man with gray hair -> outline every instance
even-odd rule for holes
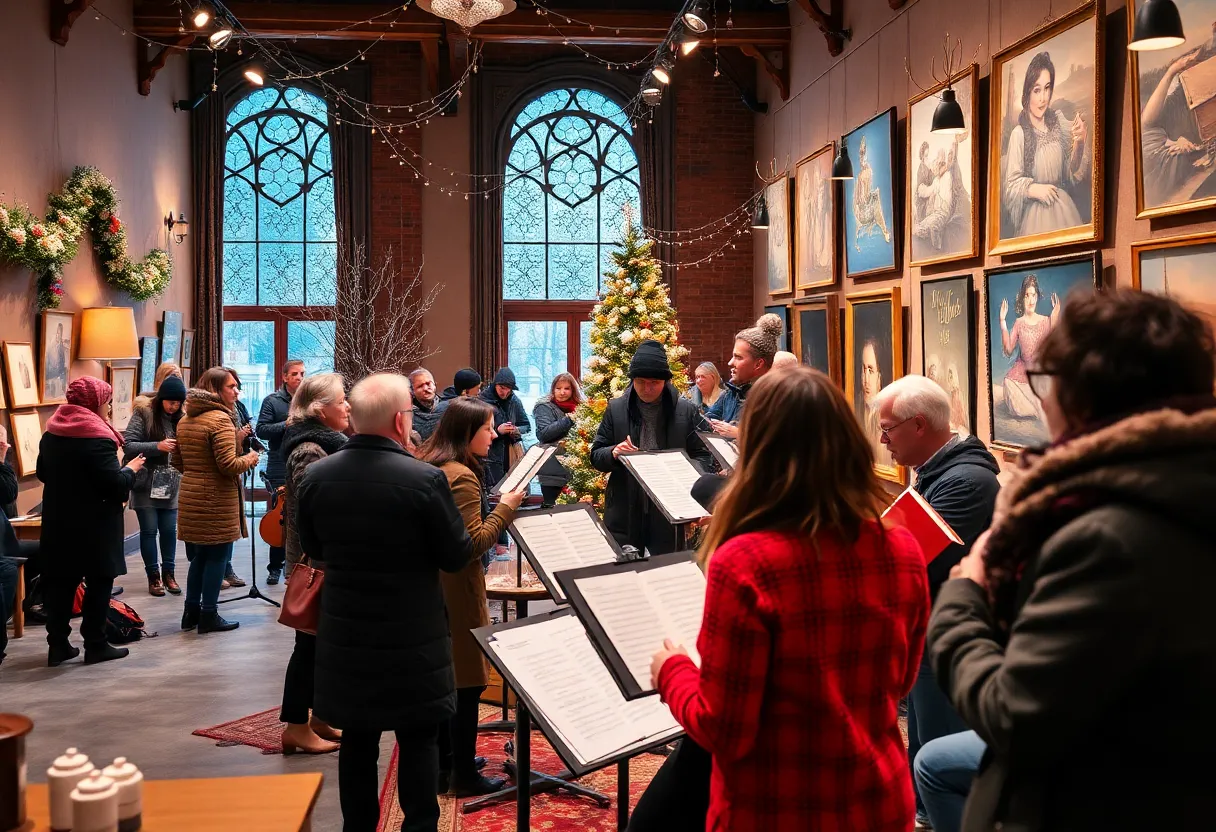
[[[923,376],[909,374],[885,387],[873,398],[873,410],[877,412],[881,443],[886,445],[895,463],[912,467],[916,474],[915,489],[959,536],[964,544],[952,544],[927,566],[932,598],[949,576],[950,570],[969,552],[976,539],[991,523],[999,485],[997,479],[1000,469],[994,457],[977,437],[956,435],[950,428],[951,406],[949,396],[939,384]],[[937,684],[926,655],[908,702],[909,761],[910,765],[922,745],[940,737],[967,729]],[[917,825],[927,822],[919,791],[917,795]]]
[[[442,413],[437,395],[434,377],[427,369],[420,367],[409,373],[409,380],[412,388],[414,408],[413,417],[413,427],[423,442],[429,438],[437,426]]]
[[[439,772],[437,732],[455,712],[455,683],[447,615],[439,572],[457,573],[477,555],[442,471],[413,458],[405,449],[411,431],[412,407],[410,381],[397,374],[377,374],[360,381],[350,393],[351,419],[357,432],[342,448],[309,466],[298,494],[297,521],[302,550],[325,567],[326,582],[317,631],[314,715],[343,731],[338,763],[340,800],[345,829],[375,829],[379,816],[377,767],[382,731],[394,731],[398,745],[398,798],[406,819],[403,829],[435,832],[440,814],[436,796]]]

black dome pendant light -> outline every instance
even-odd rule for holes
[[[1173,0],[1147,0],[1135,15],[1133,38],[1128,45],[1128,50],[1139,51],[1152,51],[1172,48],[1183,44],[1186,40],[1179,11]]]

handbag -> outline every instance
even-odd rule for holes
[[[316,635],[320,612],[321,596],[324,580],[324,571],[301,561],[295,565],[288,580],[278,621],[282,624],[304,633]]]

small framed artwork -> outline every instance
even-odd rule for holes
[[[1003,450],[1018,450],[1047,443],[1050,438],[1041,402],[1030,387],[1027,371],[1036,367],[1038,348],[1056,324],[1063,305],[1071,292],[1094,292],[1100,284],[1101,254],[1097,250],[1087,253],[1027,262],[985,270],[984,302],[986,323],[989,409],[992,445]]]
[[[979,252],[979,215],[976,197],[978,173],[978,141],[974,140],[978,118],[978,66],[973,64],[950,79],[950,85],[964,114],[966,132],[954,135],[931,132],[933,116],[946,84],[936,86],[909,101],[907,132],[906,178],[908,241],[911,265],[920,266],[977,256]]]
[[[155,394],[155,376],[159,361],[159,350],[160,338],[153,336],[146,336],[141,339],[140,381],[139,387],[140,393]]]
[[[946,390],[951,402],[950,427],[957,432],[973,435],[975,418],[974,341],[974,313],[971,275],[965,275],[921,282],[921,330],[923,374]]]
[[[832,286],[836,278],[837,205],[835,182],[831,178],[831,166],[835,153],[835,142],[831,142],[797,163],[795,171],[795,227],[796,231],[795,262],[796,285],[798,289],[814,289]]]
[[[770,305],[763,308],[765,314],[775,314],[782,320],[782,331],[778,339],[778,350],[789,351],[791,342],[790,335],[790,330],[789,309],[788,305]]]
[[[10,422],[11,430],[10,443],[14,449],[18,476],[27,476],[36,473],[38,457],[43,430],[38,412],[34,410],[10,412]]]
[[[187,329],[183,329],[182,334],[181,358],[180,365],[182,369],[187,369],[192,367],[192,360],[194,345],[195,330]]]
[[[183,381],[188,390],[191,386],[192,372],[191,368],[183,368],[182,372],[183,376]]]
[[[111,417],[111,422],[116,429],[120,431],[124,430],[129,422],[133,413],[136,392],[137,372],[135,367],[115,367],[111,365],[107,367],[107,380],[113,389]]]
[[[839,297],[835,293],[797,300],[793,310],[795,350],[802,364],[828,375],[834,383],[843,388],[842,378],[841,345],[839,326]]]
[[[768,290],[770,295],[782,294],[792,291],[792,275],[793,263],[792,240],[790,224],[790,195],[789,178],[783,175],[766,187],[765,198],[769,219],[767,247],[767,266]]]
[[[171,362],[180,364],[182,340],[182,313],[173,311],[165,311],[163,315],[160,350],[160,363]]]
[[[988,172],[988,252],[995,255],[1034,250],[1103,239],[1103,126],[1105,5],[1091,0],[1076,10],[1043,27],[992,57]]]
[[[874,399],[883,387],[903,375],[903,350],[902,305],[900,287],[846,295],[845,338],[846,373],[846,394],[853,406],[855,415],[874,453],[876,471],[882,479],[906,486],[907,473],[905,468],[895,464],[882,439],[879,411]]]
[[[3,352],[10,405],[15,408],[37,406],[40,402],[37,384],[33,346],[27,342],[12,342],[4,341]]]
[[[893,271],[899,267],[899,236],[900,224],[896,215],[895,187],[896,109],[892,107],[858,127],[844,137],[843,141],[854,169],[854,179],[844,181],[843,204],[845,219],[845,273],[850,279]]]
[[[1132,284],[1135,289],[1172,297],[1203,318],[1216,330],[1216,233],[1200,234],[1154,240],[1132,244]]]
[[[45,405],[65,402],[73,351],[73,331],[74,313],[55,310],[42,312],[41,319],[41,339],[40,343],[41,371],[39,384],[41,404]]]

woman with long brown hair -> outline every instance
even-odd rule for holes
[[[538,400],[533,410],[537,441],[543,443],[561,443],[574,426],[573,415],[579,404],[584,401],[584,396],[576,378],[568,372],[562,372],[555,377],[551,385],[550,394]],[[542,467],[537,478],[541,486],[543,507],[553,507],[570,478],[570,474],[554,454]]]
[[[475,754],[480,697],[489,681],[483,656],[470,630],[490,624],[483,567],[480,558],[475,558],[458,573],[440,572],[448,613],[457,691],[457,709],[446,729],[440,729],[440,788],[445,794],[450,786],[459,797],[496,792],[506,781],[480,775]],[[484,552],[494,545],[527,495],[525,488],[503,494],[494,510],[490,512],[482,463],[496,437],[494,407],[479,399],[461,397],[450,401],[431,437],[419,452],[419,459],[440,468],[447,478],[456,504],[462,516],[476,552]]]
[[[698,559],[707,569],[708,584],[704,618],[697,646],[703,660],[699,669],[681,647],[667,642],[651,663],[657,688],[691,739],[713,755],[708,827],[715,829],[825,829],[908,830],[914,814],[913,792],[898,720],[898,704],[916,680],[929,610],[929,595],[922,551],[908,531],[884,527],[880,514],[891,500],[873,470],[874,455],[842,392],[824,375],[807,367],[767,373],[751,390],[739,430],[740,463],[720,499]]]

